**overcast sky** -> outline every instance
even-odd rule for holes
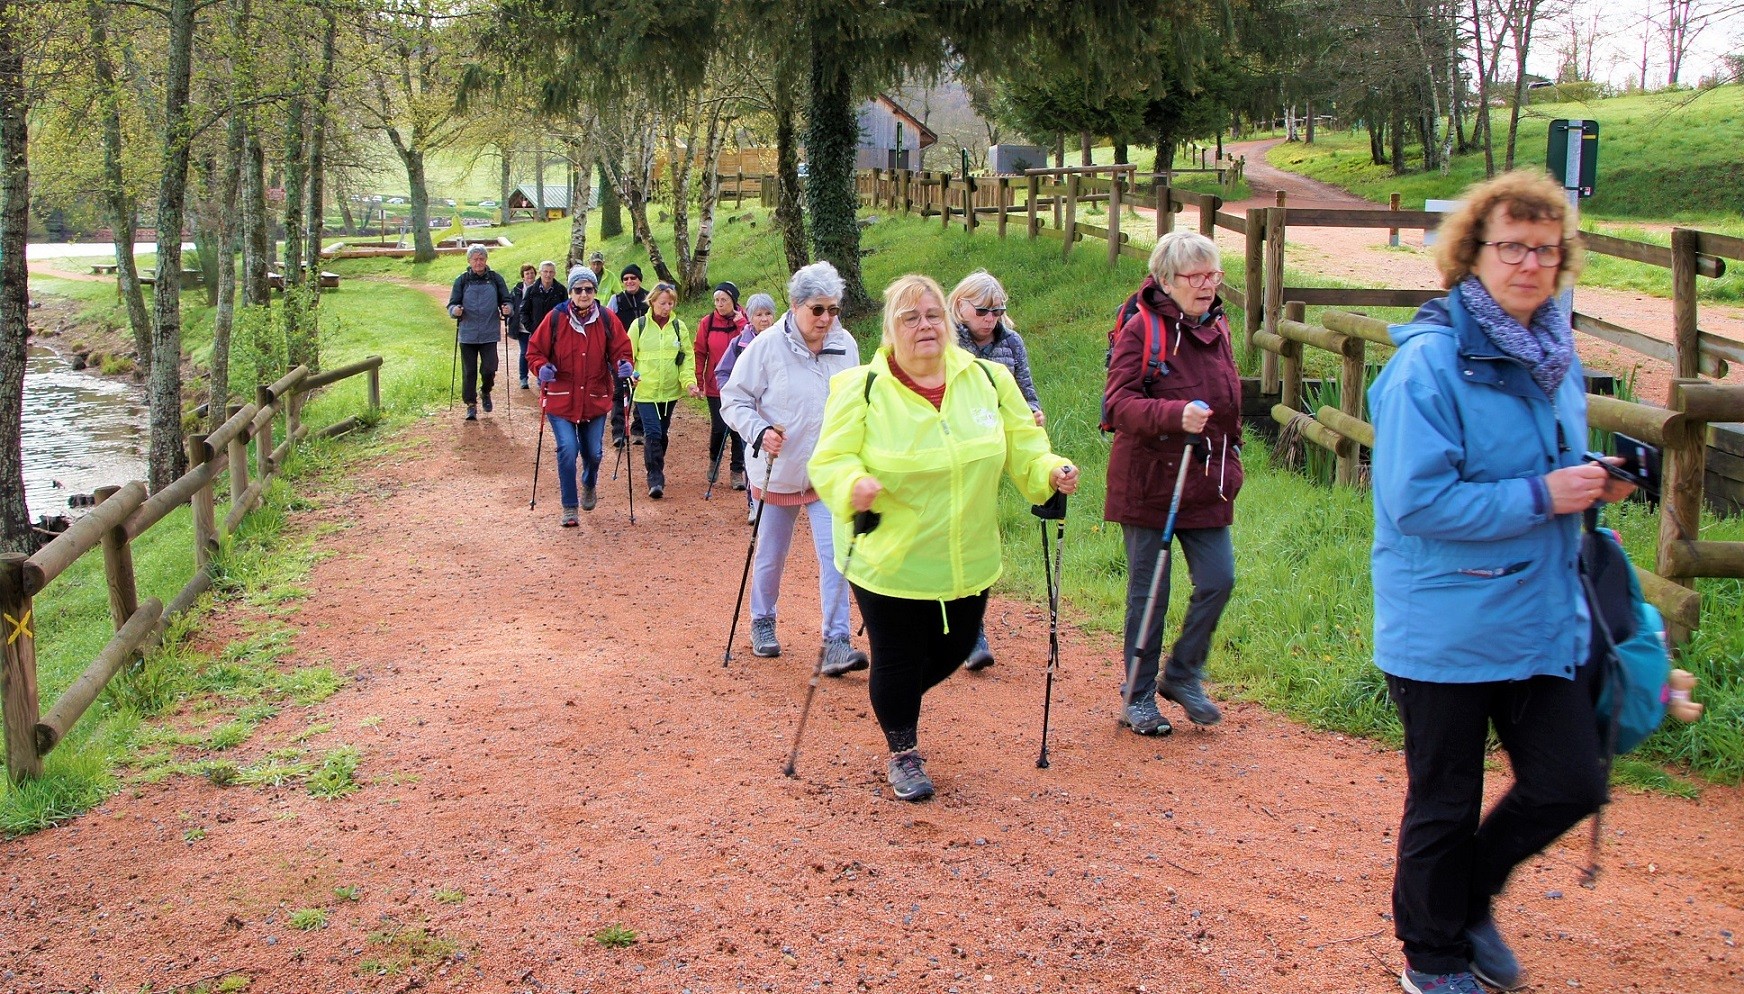
[[[1592,64],[1594,78],[1617,85],[1639,80],[1644,37],[1647,41],[1648,87],[1663,86],[1666,77],[1667,47],[1660,34],[1669,0],[1573,0],[1573,15],[1586,33],[1597,14],[1600,37]],[[1744,7],[1736,0],[1694,0],[1696,10],[1733,7],[1728,17],[1711,19],[1690,45],[1679,82],[1694,85],[1701,77],[1722,71],[1721,55],[1744,49]],[[1569,37],[1570,15],[1559,15],[1535,29],[1528,71],[1553,79]]]

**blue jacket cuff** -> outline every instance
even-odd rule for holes
[[[1548,516],[1550,511],[1550,500],[1548,488],[1542,477],[1534,477],[1528,480],[1532,501],[1533,514],[1542,517]]]

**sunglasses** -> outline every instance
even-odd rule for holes
[[[984,317],[989,315],[1004,316],[1007,312],[1007,308],[1003,306],[997,307],[983,307],[977,306],[972,309],[977,317]]]
[[[653,288],[653,292],[660,292],[667,291],[676,292],[676,285],[666,282],[657,282]]]
[[[826,312],[833,317],[838,316],[841,312],[841,307],[838,305],[826,305],[814,304],[806,307],[814,317],[822,317]]]
[[[590,285],[576,286],[571,289],[571,294],[595,294],[596,288]]]

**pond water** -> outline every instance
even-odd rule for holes
[[[149,445],[148,410],[142,386],[73,369],[70,359],[34,342],[30,343],[23,395],[22,451],[26,499],[33,522],[39,515],[80,514],[82,510],[68,508],[69,496],[90,493],[100,485],[120,485],[145,476],[146,453]]]

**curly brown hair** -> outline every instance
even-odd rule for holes
[[[1557,221],[1562,225],[1564,249],[1558,273],[1558,289],[1572,287],[1584,265],[1584,244],[1579,234],[1577,212],[1570,209],[1565,190],[1545,173],[1527,170],[1514,170],[1468,188],[1462,196],[1462,206],[1443,220],[1438,230],[1435,258],[1445,289],[1451,289],[1470,273],[1485,240],[1484,226],[1494,210],[1500,206],[1508,218],[1519,221]]]

